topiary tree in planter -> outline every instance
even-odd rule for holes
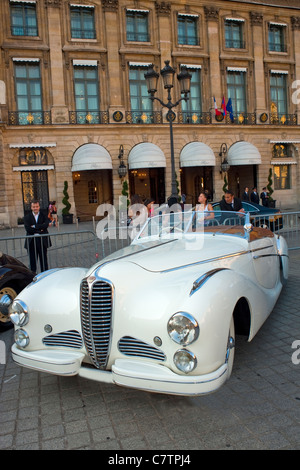
[[[73,214],[70,213],[71,204],[69,203],[68,186],[68,182],[66,181],[64,181],[64,187],[63,191],[64,197],[62,200],[62,204],[63,203],[65,207],[62,210],[63,223],[68,224],[73,223]]]
[[[272,175],[272,168],[269,169],[268,182],[267,188],[268,196],[268,206],[271,207],[275,207],[275,205],[276,201],[272,198],[273,191],[274,193],[272,186],[273,182]]]

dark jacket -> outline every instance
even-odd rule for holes
[[[250,197],[251,201],[257,204],[259,204],[259,196],[257,192],[256,193],[252,192]]]
[[[34,237],[30,237],[31,235],[33,236],[37,234],[48,234],[48,230],[49,220],[47,216],[44,213],[40,212],[38,218],[37,223],[34,216],[32,212],[31,212],[24,217],[24,225],[28,239],[25,240],[25,248],[28,249],[33,242]],[[43,246],[46,248],[50,247],[52,244],[49,236],[42,237]]]
[[[241,201],[239,198],[234,197],[233,202],[233,208],[231,204],[226,203],[225,199],[222,199],[219,204],[220,204],[221,211],[236,211],[236,212],[243,208]]]

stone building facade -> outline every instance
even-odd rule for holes
[[[300,8],[298,0],[270,0],[263,2],[217,0],[213,3],[203,0],[1,0],[0,5],[0,195],[0,225],[14,226],[29,209],[31,198],[39,198],[44,209],[54,199],[61,215],[64,182],[67,181],[71,212],[82,220],[91,220],[101,203],[118,204],[119,198],[127,185],[129,196],[138,192],[143,199],[150,197],[157,203],[163,203],[171,193],[171,171],[170,128],[165,109],[158,101],[149,100],[144,75],[151,63],[158,73],[168,60],[177,73],[185,66],[192,76],[190,98],[187,103],[181,102],[173,110],[173,132],[175,168],[179,194],[185,193],[187,203],[195,204],[200,189],[208,190],[212,200],[219,200],[223,195],[224,180],[241,197],[245,186],[261,188],[268,184],[268,176],[271,168],[276,206],[285,209],[298,209],[300,200]],[[166,102],[166,92],[160,77],[156,95]],[[171,96],[174,102],[181,97],[176,77]],[[231,167],[227,172],[222,171],[221,164],[225,158]],[[126,175],[119,177],[119,165],[126,166]]]

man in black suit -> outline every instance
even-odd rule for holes
[[[30,268],[33,272],[37,272],[37,261],[39,257],[40,262],[41,272],[48,270],[47,248],[51,246],[50,236],[41,237],[38,235],[48,234],[48,230],[49,220],[47,216],[40,211],[40,205],[39,201],[35,200],[31,204],[31,212],[24,217],[24,225],[26,232],[27,238],[25,242],[25,248],[29,250]]]
[[[224,197],[225,198],[220,201],[220,207],[222,211],[231,211],[240,212],[244,213],[245,212],[242,206],[242,201],[238,198],[234,197],[234,193],[230,190],[226,190]]]
[[[267,188],[265,187],[263,188],[262,189],[262,193],[261,191],[260,197],[262,201],[262,205],[266,207],[268,206],[268,197]]]
[[[228,211],[241,212],[241,214],[244,214],[245,212],[243,208],[242,203],[240,199],[235,197],[233,192],[231,190],[227,190],[225,193],[224,198],[219,202],[221,211]],[[229,214],[222,214],[220,222],[222,223],[227,218],[229,218]],[[233,217],[238,217],[234,215],[233,215]]]
[[[259,204],[259,196],[257,192],[257,188],[255,187],[253,187],[252,192],[250,197],[251,201],[257,204]]]

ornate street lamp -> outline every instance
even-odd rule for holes
[[[160,75],[162,76],[164,87],[168,92],[168,99],[167,103],[154,96],[157,91],[157,86],[159,75],[154,69],[152,64],[148,67],[148,72],[144,74],[146,80],[148,92],[151,100],[157,100],[164,107],[168,108],[167,117],[168,122],[169,120],[170,132],[171,167],[172,183],[171,197],[177,198],[177,188],[175,171],[174,145],[172,124],[175,114],[172,110],[175,107],[183,100],[187,101],[190,90],[191,75],[187,71],[186,67],[182,67],[181,71],[177,76],[180,86],[181,92],[184,96],[174,103],[172,103],[171,90],[174,86],[174,78],[175,72],[174,68],[170,66],[170,62],[168,59],[165,63],[165,67],[160,71]]]
[[[221,172],[228,172],[230,168],[230,164],[228,163],[227,156],[227,145],[228,144],[225,143],[221,144],[219,155],[221,158]]]
[[[119,153],[118,157],[120,161],[120,164],[118,170],[119,177],[121,178],[125,177],[127,172],[127,168],[125,164],[124,163],[123,159],[124,151],[122,143],[119,148]]]

